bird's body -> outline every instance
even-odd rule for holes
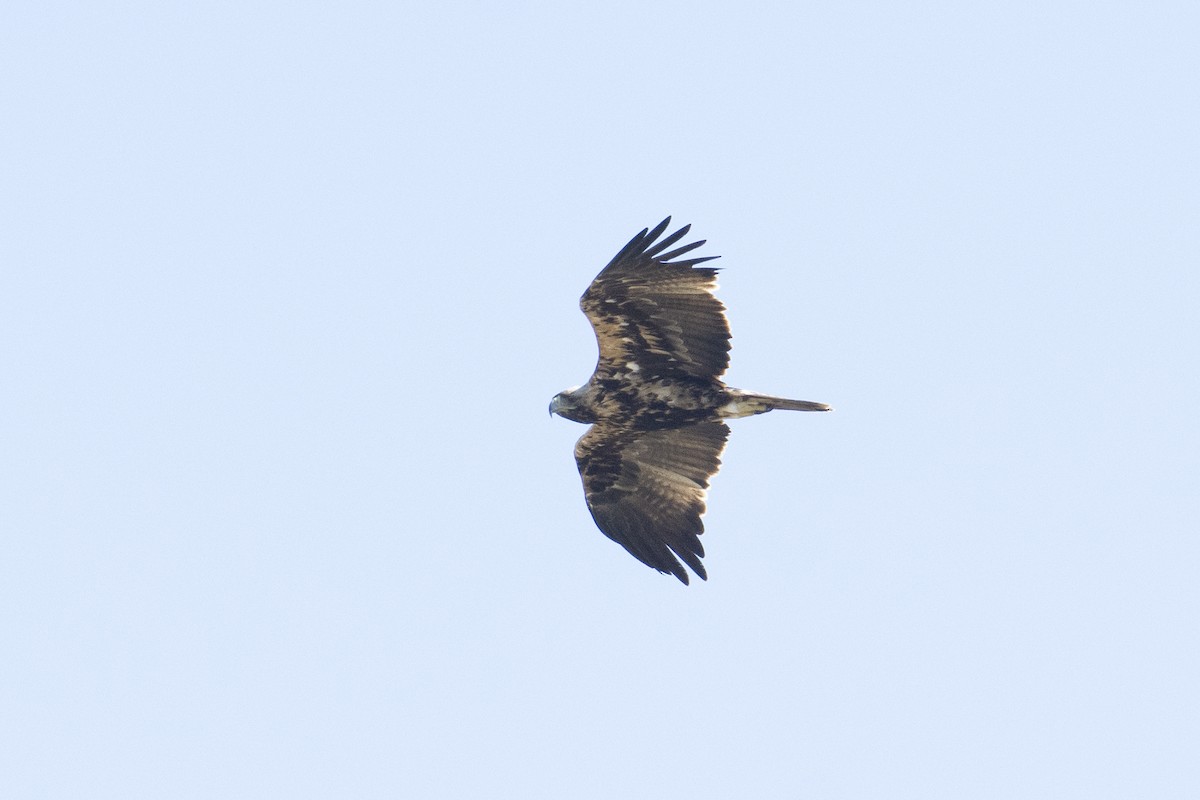
[[[656,243],[670,222],[669,217],[652,231],[644,230],[630,241],[593,281],[579,303],[595,329],[600,352],[596,370],[586,385],[559,393],[551,401],[550,412],[592,426],[574,448],[588,506],[600,530],[644,563],[688,583],[688,575],[679,559],[705,579],[700,538],[708,479],[716,473],[729,430],[722,420],[763,413],[775,409],[826,411],[826,404],[767,396],[728,387],[719,379],[727,367],[730,335],[722,304],[714,296],[716,269],[696,266],[715,257],[671,260],[705,244],[702,240],[662,254],[689,231],[688,225]]]
[[[649,429],[675,427],[712,418],[714,411],[731,400],[730,394],[719,380],[661,376],[644,378],[626,373],[600,378],[595,377],[586,385],[563,398],[570,401],[555,412],[576,422],[593,423],[617,421],[621,424],[628,423],[639,429]]]
[[[777,409],[816,411],[830,410],[826,404],[778,398],[728,387],[718,379],[708,379],[658,377],[635,381],[615,377],[589,381],[588,385],[560,393],[551,411],[573,421],[591,423],[615,422],[645,430],[677,427],[705,420],[737,418],[754,415]]]

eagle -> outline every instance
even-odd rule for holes
[[[726,387],[721,378],[728,366],[731,335],[723,304],[715,296],[717,268],[699,266],[717,256],[680,258],[706,244],[703,239],[671,249],[690,232],[689,224],[659,240],[672,218],[634,236],[595,278],[580,299],[580,306],[595,331],[600,356],[593,374],[585,385],[558,392],[551,400],[549,412],[591,426],[573,449],[587,505],[598,528],[642,563],[689,584],[688,568],[707,581],[700,536],[709,480],[717,472],[730,429],[723,421],[776,410],[829,411],[831,406],[817,402],[793,400]]]

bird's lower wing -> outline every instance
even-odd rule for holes
[[[645,564],[661,572],[673,574],[686,585],[690,579],[680,559],[704,580],[708,576],[701,561],[704,551],[700,539],[708,480],[716,473],[730,429],[722,422],[712,420],[671,429],[645,431],[597,423],[577,442],[575,453],[589,509],[600,530]]]

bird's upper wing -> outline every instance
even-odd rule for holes
[[[669,217],[652,230],[644,230],[632,239],[594,279],[579,303],[595,330],[600,352],[596,372],[601,376],[633,372],[640,377],[662,376],[716,378],[727,369],[730,333],[723,305],[714,295],[717,269],[695,266],[717,257],[707,257],[670,261],[703,245],[703,239],[664,253],[689,232],[689,224],[656,243],[671,221]]]
[[[702,534],[707,482],[717,471],[730,428],[720,421],[708,421],[671,429],[639,430],[600,423],[593,426],[576,444],[575,453],[589,509],[600,530],[642,562],[664,573],[672,573],[686,585],[689,576],[680,559],[704,580],[708,577],[700,559],[705,555],[698,537]]]

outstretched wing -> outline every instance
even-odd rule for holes
[[[716,378],[727,369],[730,333],[723,304],[714,296],[717,269],[695,266],[717,257],[704,257],[674,261],[670,260],[704,245],[704,239],[664,253],[689,232],[689,224],[656,243],[671,221],[669,217],[652,230],[644,230],[632,239],[595,278],[579,302],[595,331],[600,352],[596,373],[602,377],[633,373],[642,378],[659,376]]]
[[[690,579],[679,558],[702,579],[708,578],[701,560],[704,553],[700,540],[708,481],[717,471],[730,428],[720,421],[709,421],[672,429],[648,431],[596,423],[576,444],[575,453],[589,510],[601,531],[642,562],[687,584]]]

